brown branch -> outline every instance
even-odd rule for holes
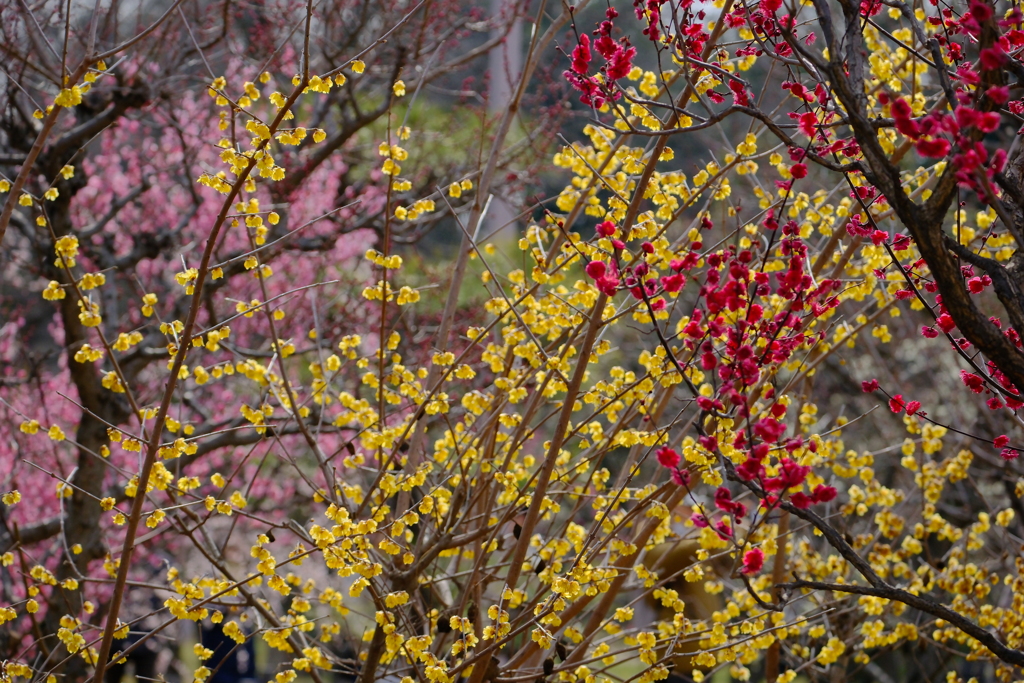
[[[782,585],[788,588],[822,590],[872,596],[900,602],[947,622],[973,638],[986,647],[1002,661],[1024,668],[1024,652],[1008,647],[991,633],[960,614],[929,598],[911,593],[905,590],[886,585],[874,586],[829,583],[797,579]]]

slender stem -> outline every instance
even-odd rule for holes
[[[190,348],[198,314],[202,307],[203,288],[209,273],[211,260],[222,229],[235,201],[257,163],[253,155],[227,195],[208,237],[194,283],[192,298],[161,402],[156,415],[143,464],[140,472],[137,491],[128,520],[114,588],[104,630],[93,682],[101,683],[107,666],[118,616],[123,599],[137,532],[150,476],[156,460],[160,439],[178,382],[179,372]],[[306,86],[306,81],[302,80],[281,109],[270,126],[270,136],[260,144],[259,149],[264,149],[273,138],[273,134]]]

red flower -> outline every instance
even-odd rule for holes
[[[907,403],[905,408],[908,415],[913,415],[918,412],[921,406],[920,402],[916,401],[912,401]]]
[[[1009,437],[1005,435],[1001,435],[996,437],[993,441],[993,445],[997,448],[1001,449],[1006,447],[1009,443]]]
[[[766,442],[771,443],[778,441],[786,429],[785,425],[775,419],[767,418],[763,418],[753,425],[754,434]]]
[[[671,472],[671,480],[677,485],[689,488],[691,479],[689,470],[680,469],[673,469]]]
[[[944,157],[948,154],[951,147],[949,141],[943,138],[930,139],[932,140],[921,139],[916,144],[916,149],[921,156],[932,158],[940,158]]]
[[[936,320],[936,324],[944,333],[948,333],[957,326],[956,324],[948,313],[942,313]]]
[[[999,69],[1006,61],[1007,57],[1001,48],[996,46],[984,49],[980,53],[980,61],[983,70],[989,71]]]
[[[873,393],[879,389],[879,384],[876,378],[871,380],[862,382],[862,390],[866,393]]]
[[[794,461],[789,458],[782,458],[780,461],[778,476],[767,479],[764,483],[764,488],[769,491],[785,491],[791,488],[798,486],[803,483],[811,469],[810,466],[805,466],[799,465]]]
[[[601,261],[591,261],[585,268],[587,274],[592,278],[596,280],[604,276],[607,271],[607,264]]]
[[[636,54],[636,48],[631,46],[626,48],[618,48],[608,61],[607,70],[607,74],[610,80],[614,81],[625,77],[631,71],[633,64],[633,60]]]
[[[977,126],[979,130],[987,133],[995,131],[998,128],[1000,120],[1000,116],[999,112],[987,112],[982,114],[978,117]]]
[[[798,119],[798,127],[801,133],[809,137],[814,137],[817,128],[818,122],[816,115],[812,112],[807,112],[800,115]]]
[[[757,478],[763,473],[763,467],[761,461],[753,457],[749,457],[745,462],[736,467],[736,473],[743,481],[749,481]]]
[[[971,0],[969,12],[974,19],[979,22],[984,22],[993,16],[993,9],[987,4],[978,0]]]
[[[572,62],[571,67],[572,71],[581,76],[586,76],[589,70],[589,66],[592,56],[590,49],[590,37],[585,33],[579,36],[579,43],[572,52]]]
[[[793,177],[797,179],[801,179],[807,176],[807,166],[802,163],[798,163],[793,166],[790,170]]]
[[[960,372],[960,378],[965,385],[975,393],[981,393],[984,389],[984,382],[983,378],[975,374],[962,370]]]
[[[656,456],[658,461],[663,467],[670,468],[674,468],[678,466],[681,460],[680,454],[675,450],[666,446],[656,450]]]
[[[1009,91],[1007,87],[1003,86],[991,86],[986,92],[986,96],[994,103],[998,105],[1003,105],[1009,100]]]
[[[908,119],[913,114],[911,105],[904,98],[900,98],[893,101],[890,108],[891,113],[894,119]]]
[[[685,279],[682,274],[677,273],[670,276],[663,276],[661,279],[661,284],[666,292],[677,292],[681,290],[685,283]]]
[[[792,504],[799,509],[806,509],[810,507],[814,501],[813,499],[802,492],[798,492],[791,495],[790,499]]]
[[[619,280],[615,277],[606,275],[596,279],[595,285],[601,292],[609,296],[614,296],[619,285]]]
[[[720,486],[717,490],[714,498],[716,507],[721,510],[738,518],[742,518],[746,513],[746,505],[732,500],[731,494],[727,488]]]
[[[890,410],[894,413],[900,413],[903,411],[905,404],[902,394],[897,394],[891,398],[889,402],[889,406]]]
[[[764,552],[759,548],[754,548],[744,553],[743,562],[742,573],[749,575],[756,574],[763,568],[764,558]]]
[[[837,491],[834,487],[825,485],[818,485],[813,492],[812,496],[817,503],[822,503],[832,501],[837,495]]]

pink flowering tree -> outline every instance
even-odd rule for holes
[[[230,515],[236,521],[213,542],[222,548],[259,529],[283,528],[303,507],[291,503],[337,485],[337,468],[361,430],[351,420],[362,410],[356,359],[388,343],[375,328],[410,334],[437,322],[438,312],[400,315],[398,308],[369,304],[363,290],[377,281],[397,245],[415,243],[443,220],[442,207],[470,211],[482,180],[486,197],[498,169],[533,163],[522,147],[507,148],[506,131],[467,104],[460,119],[478,120],[463,139],[494,146],[496,162],[488,171],[467,155],[437,154],[436,135],[457,122],[429,92],[462,80],[501,39],[522,8],[491,18],[459,3],[423,4],[344,2],[314,8],[302,3],[175,3],[153,16],[117,4],[99,11],[7,3],[0,6],[5,67],[0,146],[0,238],[6,271],[3,294],[0,483],[7,505],[0,513],[3,601],[24,615],[0,617],[5,680],[26,665],[80,679],[109,657],[123,597],[133,583],[149,581],[168,556],[187,563],[210,515]],[[427,270],[397,297],[402,305],[431,290],[434,270]],[[165,513],[141,509],[146,497],[185,495]],[[348,416],[326,414],[343,386]]]

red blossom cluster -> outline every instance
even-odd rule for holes
[[[571,85],[582,93],[580,100],[585,105],[600,108],[609,100],[613,101],[620,98],[622,94],[610,87],[614,82],[626,77],[633,68],[633,61],[636,55],[636,48],[630,45],[628,38],[612,39],[613,21],[619,14],[614,8],[609,7],[606,11],[606,18],[594,32],[596,38],[593,42],[593,49],[606,61],[600,72],[605,76],[603,80],[589,74],[593,58],[590,35],[584,33],[579,36],[577,44],[571,54],[571,67],[563,73]]]
[[[656,452],[656,458],[661,466],[670,470],[670,475],[673,482],[677,485],[689,488],[691,477],[689,471],[680,467],[681,457],[677,451],[667,446],[659,448]]]
[[[699,279],[695,272],[699,264],[706,266],[698,293],[700,304],[695,307],[678,335],[685,351],[680,360],[696,363],[702,371],[714,371],[720,383],[716,395],[694,397],[699,409],[710,412],[733,410],[742,418],[750,419],[748,392],[762,379],[765,369],[787,362],[795,349],[808,339],[803,331],[809,316],[819,317],[836,305],[839,282],[827,279],[816,281],[807,270],[807,248],[792,220],[780,228],[770,211],[764,223],[783,235],[779,247],[789,267],[772,274],[753,268],[754,252],[734,247],[703,255],[701,241],[692,241],[681,257],[670,260],[670,273],[654,278],[652,265],[656,250],[650,242],[641,242],[636,249],[636,258],[623,266],[618,257],[628,246],[619,240],[613,240],[614,254],[607,260],[592,260],[584,269],[599,290],[611,297],[624,289],[655,312],[667,305],[665,296],[680,292],[688,279]],[[750,421],[749,430],[739,430],[733,447],[748,452],[747,460],[735,468],[742,481],[756,481],[768,495],[766,504],[773,507],[789,490],[802,486],[811,469],[786,456],[776,463],[777,474],[767,475],[768,457],[774,444],[791,453],[805,444],[801,438],[786,439],[786,405],[774,401],[763,416]],[[810,493],[794,492],[789,499],[798,509],[832,500],[836,494],[834,487],[819,485]],[[665,446],[655,453],[660,464],[671,471],[676,483],[689,485],[689,473],[679,469],[680,455],[674,450]],[[732,501],[727,489],[719,489],[715,497],[716,508],[738,519],[745,514],[746,507]],[[596,226],[597,237],[612,238],[618,233],[615,224],[605,221]],[[702,435],[697,441],[711,454],[719,449],[718,439],[712,435]],[[765,351],[755,352],[757,338],[771,339]],[[726,324],[726,313],[744,312],[731,324]],[[767,306],[767,300],[781,298],[787,305]],[[772,401],[775,391],[767,386],[762,396]],[[705,216],[701,227],[708,229],[714,225]],[[716,528],[721,535],[730,536],[726,527]],[[711,524],[706,519],[697,517],[695,524]],[[816,444],[812,441],[806,445],[814,452]],[[724,337],[724,345],[714,342]],[[748,433],[755,441],[748,444]]]

